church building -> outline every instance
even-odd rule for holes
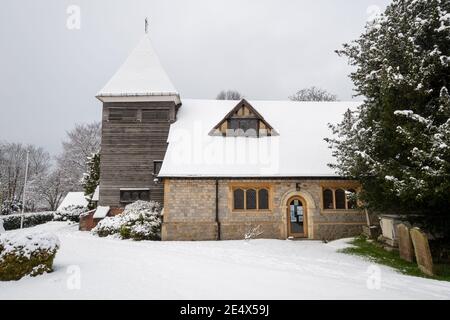
[[[250,230],[259,229],[259,237],[281,239],[293,238],[324,239],[328,240],[358,235],[366,223],[365,214],[357,208],[353,195],[361,189],[358,182],[339,177],[328,165],[334,161],[325,139],[333,134],[327,124],[340,122],[345,111],[359,106],[354,102],[295,102],[291,101],[217,100],[184,99],[174,86],[162,67],[147,33],[96,97],[103,103],[99,206],[109,206],[117,210],[138,199],[158,201],[163,207],[162,240],[214,240],[243,239]]]

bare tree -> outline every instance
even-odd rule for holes
[[[323,89],[313,86],[311,87],[302,89],[298,91],[293,95],[289,97],[290,100],[295,101],[337,101],[337,95],[330,93]]]
[[[49,154],[42,148],[31,145],[25,146],[19,143],[2,143],[0,146],[0,206],[8,202],[10,206],[15,202],[20,203],[24,187],[24,178],[26,162],[26,153],[29,152],[29,166],[28,175],[31,180],[37,175],[47,172],[51,165],[51,159]],[[4,211],[9,212],[8,208],[3,207]]]
[[[45,208],[52,211],[56,211],[59,204],[64,196],[68,191],[68,184],[64,179],[65,177],[62,171],[57,168],[50,173],[44,172],[39,175],[35,176],[32,181],[31,179],[28,191],[29,195],[30,206],[34,206],[38,208]]]
[[[58,167],[64,177],[64,180],[72,190],[82,190],[81,186],[83,175],[86,171],[86,162],[88,157],[92,156],[92,154],[99,152],[101,140],[101,122],[95,122],[88,124],[77,124],[73,130],[67,132],[67,139],[63,143],[63,151],[61,155],[57,157]]]
[[[242,94],[235,90],[223,90],[217,95],[216,100],[241,100],[243,96],[242,95]]]

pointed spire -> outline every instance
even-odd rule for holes
[[[114,101],[119,101],[119,97],[139,96],[141,100],[145,97],[151,97],[151,100],[157,100],[159,96],[164,101],[172,100],[178,104],[180,101],[179,95],[162,66],[158,57],[151,43],[149,35],[145,34],[135,49],[130,54],[124,63],[104,87],[96,96],[103,102],[105,97],[115,97]]]
[[[149,22],[148,24],[148,19],[146,16],[145,21],[145,33],[148,34],[148,30]]]

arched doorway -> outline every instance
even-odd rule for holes
[[[308,238],[308,218],[306,201],[302,197],[298,196],[292,196],[287,202],[287,233],[288,237],[299,238]]]

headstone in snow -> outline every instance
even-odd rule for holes
[[[417,263],[420,270],[426,274],[432,276],[434,275],[433,264],[431,253],[427,236],[424,232],[417,228],[413,228],[410,232],[414,248]]]
[[[3,225],[3,221],[4,220],[0,219],[0,234],[5,232],[4,226]]]
[[[411,262],[415,261],[414,260],[414,248],[411,239],[409,227],[404,224],[400,224],[398,225],[397,226],[397,234],[399,247],[400,257],[404,260]]]

